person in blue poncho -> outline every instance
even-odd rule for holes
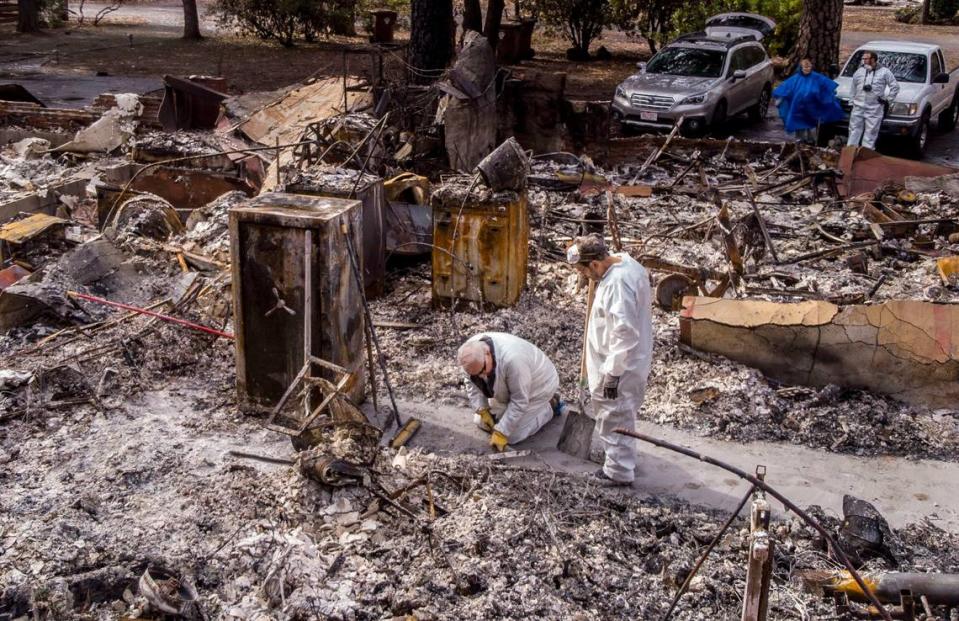
[[[779,114],[784,123],[787,132],[795,133],[799,141],[814,144],[817,139],[817,130],[820,124],[827,124],[842,120],[845,116],[843,111],[835,94],[838,84],[827,77],[814,71],[811,60],[805,57],[800,63],[800,71],[796,72],[773,91],[773,95],[778,101]]]

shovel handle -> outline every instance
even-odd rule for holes
[[[586,356],[587,348],[588,331],[592,305],[594,300],[596,283],[591,278],[588,283],[587,302],[587,306],[585,315],[584,326],[583,341],[581,354],[580,381],[580,386],[583,387],[587,385],[587,370],[586,366],[587,362]]]

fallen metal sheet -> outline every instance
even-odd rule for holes
[[[239,130],[250,139],[264,145],[273,145],[278,138],[281,143],[291,143],[300,138],[309,123],[321,120],[343,112],[344,96],[344,80],[340,78],[327,78],[301,87],[289,92],[279,99],[255,112],[239,126]],[[357,79],[347,79],[345,83],[347,90],[346,102],[351,110],[372,102],[368,94],[348,90],[361,84]]]
[[[388,202],[384,220],[386,231],[386,252],[402,255],[417,255],[430,252],[432,241],[432,212],[429,206],[430,184],[428,178],[405,172],[385,181],[384,188]]]
[[[854,147],[847,146],[841,150],[838,167],[844,174],[837,184],[840,194],[846,198],[873,191],[887,183],[904,184],[906,177],[937,177],[958,172],[955,168],[934,164],[882,155],[875,151],[862,147]]]
[[[417,255],[431,252],[431,247],[433,239],[432,209],[426,205],[393,201],[389,201],[384,220],[386,227],[386,247],[388,253],[402,255]]]
[[[788,304],[751,300],[687,297],[680,318],[680,342],[700,350],[720,354],[758,369],[770,378],[787,384],[821,386],[832,384],[875,391],[906,402],[937,408],[953,407],[959,397],[959,306],[908,300],[893,300],[883,304],[839,306],[823,301],[814,300]]]
[[[229,96],[197,82],[166,75],[164,79],[165,92],[158,113],[158,118],[165,131],[200,129],[214,129],[220,114],[221,103]]]
[[[40,213],[31,215],[23,219],[8,223],[0,226],[0,240],[12,244],[21,244],[44,233],[52,228],[69,224],[68,220]]]
[[[155,194],[170,202],[177,211],[182,220],[186,219],[193,211],[212,202],[221,196],[233,191],[240,191],[249,196],[253,195],[255,189],[252,184],[240,176],[212,170],[158,166],[137,177],[129,187],[124,199],[139,192]],[[106,218],[113,209],[122,188],[112,184],[101,184],[96,186],[98,222],[101,228],[107,224]]]
[[[18,264],[14,264],[9,267],[0,271],[0,291],[1,291],[15,284],[32,273]]]

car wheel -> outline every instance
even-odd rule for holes
[[[938,127],[940,131],[952,131],[956,126],[959,119],[959,101],[955,94],[949,107],[941,113],[938,118]]]
[[[753,106],[749,108],[748,113],[750,119],[754,122],[760,122],[766,119],[768,115],[768,110],[771,97],[771,88],[767,83],[764,87],[760,95],[758,102]]]
[[[722,130],[727,118],[727,104],[725,100],[720,100],[715,106],[712,118],[711,127],[713,131]]]
[[[920,123],[915,135],[910,138],[910,149],[912,156],[916,159],[920,159],[924,154],[928,140],[929,134],[930,115],[928,111],[923,113]]]

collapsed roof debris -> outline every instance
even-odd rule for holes
[[[487,459],[454,432],[443,456],[411,435],[423,423],[400,409],[410,402],[466,404],[455,348],[478,331],[506,331],[533,342],[553,360],[566,393],[579,381],[584,285],[562,261],[572,237],[598,232],[643,263],[654,279],[654,362],[641,419],[743,442],[772,439],[836,452],[956,461],[959,442],[954,390],[953,307],[958,301],[959,202],[954,178],[867,152],[664,136],[594,141],[603,121],[598,107],[564,105],[562,75],[498,76],[486,39],[469,36],[467,51],[439,85],[416,85],[384,78],[381,48],[379,75],[322,77],[277,93],[227,97],[217,78],[167,78],[163,108],[154,95],[101,97],[100,106],[71,115],[25,103],[0,105],[0,118],[63,128],[59,135],[18,133],[0,160],[0,481],[0,614],[48,619],[169,616],[230,619],[367,618],[659,618],[671,608],[676,619],[731,618],[746,602],[752,616],[823,618],[838,610],[793,577],[849,596],[838,609],[863,614],[847,575],[834,572],[845,555],[902,617],[910,600],[885,596],[905,583],[943,618],[953,604],[934,590],[958,570],[957,536],[926,522],[890,529],[877,506],[851,496],[839,506],[809,508],[810,522],[771,517],[769,500],[744,488],[743,507],[753,498],[751,523],[674,501],[598,489],[577,475],[515,465],[529,448]],[[834,347],[819,335],[840,329],[855,348]],[[515,137],[534,134],[540,149],[531,155]],[[883,367],[885,356],[912,363]],[[565,119],[583,135],[563,134]]]

